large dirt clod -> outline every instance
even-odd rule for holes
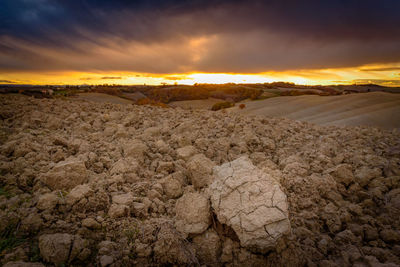
[[[84,162],[76,159],[70,159],[66,161],[60,162],[52,169],[47,173],[41,176],[41,181],[53,190],[61,189],[59,190],[67,189],[71,189],[80,184],[83,184],[87,179],[88,174]]]
[[[187,166],[190,174],[190,178],[192,183],[195,188],[200,188],[204,187],[208,185],[212,182],[212,170],[215,165],[211,160],[204,155],[202,154],[197,154],[190,158],[188,163]]]
[[[177,200],[175,210],[176,208],[176,220],[175,225],[177,229],[186,236],[190,234],[199,234],[205,231],[208,227],[210,223],[210,209],[209,200],[200,193],[185,193],[181,198]]]
[[[58,234],[53,234],[43,235],[39,237],[39,246],[41,255],[46,262],[52,263],[56,265],[66,264],[68,262],[70,250],[72,245],[73,240],[73,236],[66,234],[56,233]]]
[[[288,218],[288,205],[286,196],[275,179],[254,166],[247,156],[214,168],[214,176],[215,180],[210,187],[211,203],[215,213],[220,222],[229,226],[234,230],[240,240],[242,246],[257,252],[266,252],[274,248],[279,238],[286,234],[290,233],[290,222]]]

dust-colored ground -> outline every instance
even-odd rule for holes
[[[258,101],[246,102],[246,108],[241,110],[236,107],[231,109],[242,114],[261,115],[277,117],[284,117],[297,120],[309,122],[321,125],[354,126],[362,125],[367,126],[379,127],[387,129],[400,128],[400,94],[395,94],[379,92],[354,94],[335,96],[321,96],[311,95],[283,97],[277,97]]]
[[[122,104],[130,104],[134,103],[132,101],[127,99],[121,98],[117,96],[110,95],[102,93],[81,93],[76,96],[72,98],[75,98],[90,101],[99,103],[103,103]]]
[[[223,102],[223,100],[214,98],[209,98],[207,99],[194,100],[182,101],[174,101],[169,103],[170,106],[175,107],[179,107],[185,109],[202,109],[211,110],[211,107],[215,104],[221,102]]]
[[[400,266],[400,132],[364,127],[350,127],[320,126],[287,119],[247,116],[224,111],[188,110],[129,105],[106,104],[70,99],[35,99],[18,95],[5,95],[0,99],[0,265],[11,266],[265,266]]]

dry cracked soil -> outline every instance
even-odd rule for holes
[[[18,95],[8,95],[0,97],[0,265],[11,267],[70,266],[373,266],[400,266],[400,133],[396,130],[388,131],[375,128],[322,126],[287,119],[245,116],[233,113],[98,103],[65,99],[35,99]]]

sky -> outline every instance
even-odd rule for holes
[[[269,0],[262,1],[254,0],[215,0],[211,1],[195,0],[176,1],[170,0],[112,0],[0,0],[0,83],[43,84],[145,84],[175,83],[189,84],[198,83],[223,83],[227,82],[246,83],[285,81],[306,84],[373,83],[400,87],[400,1],[396,0],[327,0],[323,1]]]

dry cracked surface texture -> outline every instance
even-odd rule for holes
[[[277,241],[282,235],[289,234],[290,230],[290,222],[288,216],[288,205],[285,193],[280,188],[279,184],[267,172],[262,171],[252,164],[249,158],[246,156],[235,160],[214,168],[214,172],[215,180],[210,187],[211,203],[219,221],[233,228],[239,239],[242,246],[258,252],[266,252],[272,249],[276,246]]]
[[[196,111],[129,105],[107,104],[65,99],[35,99],[18,95],[0,95],[0,266],[52,266],[56,265],[85,266],[351,266],[400,266],[400,132],[361,127],[323,127],[286,119],[244,116],[222,112]]]

